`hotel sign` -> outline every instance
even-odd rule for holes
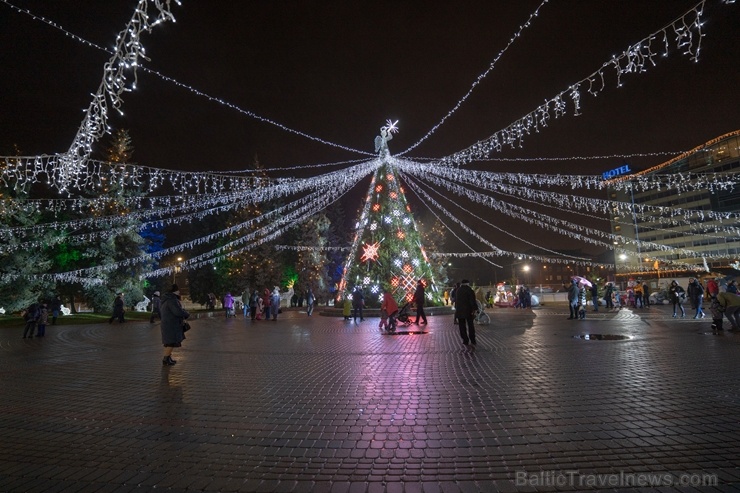
[[[632,173],[629,165],[625,165],[618,168],[613,169],[602,173],[603,180],[607,180],[612,179],[616,177],[621,176]]]

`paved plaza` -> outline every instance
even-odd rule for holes
[[[467,492],[655,489],[662,491],[738,491],[740,478],[740,333],[711,331],[710,320],[672,319],[668,307],[588,314],[586,321],[567,321],[567,307],[543,307],[535,310],[491,309],[492,324],[478,327],[477,348],[464,348],[450,315],[429,317],[425,335],[384,335],[375,317],[358,324],[336,318],[288,311],[277,322],[210,317],[195,319],[173,367],[162,367],[159,325],[141,322],[49,327],[45,338],[21,339],[22,329],[0,329],[0,492],[193,492]]]

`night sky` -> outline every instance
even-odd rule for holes
[[[321,2],[315,1],[238,1],[220,2],[183,0],[182,6],[172,5],[177,22],[159,26],[142,38],[150,60],[144,65],[205,93],[296,130],[350,148],[373,153],[373,139],[387,119],[399,120],[400,131],[390,143],[391,153],[403,151],[417,141],[449,112],[542,1],[538,0]],[[526,140],[522,149],[508,150],[493,157],[562,157],[688,150],[716,136],[739,128],[740,88],[740,3],[725,6],[718,0],[707,0],[702,51],[698,64],[674,53],[644,74],[626,76],[623,88],[609,87],[596,98],[584,94],[581,117],[565,116]],[[683,14],[698,2],[682,0],[551,0],[460,108],[434,135],[409,154],[413,157],[441,157],[465,148],[503,128],[595,70],[606,60]],[[256,156],[268,168],[336,162],[364,157],[297,136],[205,99],[150,74],[139,72],[138,89],[124,96],[124,116],[111,119],[111,127],[128,129],[135,148],[134,161],[147,166],[193,170],[235,170],[250,167]],[[11,155],[15,144],[24,156],[67,151],[101,78],[103,64],[111,55],[83,44],[0,2],[0,94],[0,152]],[[48,19],[91,42],[109,47],[131,16],[136,0],[11,0],[16,5]],[[480,162],[470,167],[502,171],[597,174],[628,162],[637,170],[668,160],[667,156],[646,158],[525,164]],[[319,171],[312,169],[273,176],[309,176]]]

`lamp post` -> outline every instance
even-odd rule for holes
[[[181,270],[180,263],[184,260],[182,256],[178,256],[176,260],[177,260],[178,264],[174,266],[173,273],[173,284],[177,284],[177,274],[179,274]]]

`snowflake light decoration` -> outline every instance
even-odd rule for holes
[[[378,252],[380,244],[379,242],[376,242],[372,244],[365,244],[363,247],[363,253],[361,257],[361,261],[365,262],[377,260],[379,256]]]

